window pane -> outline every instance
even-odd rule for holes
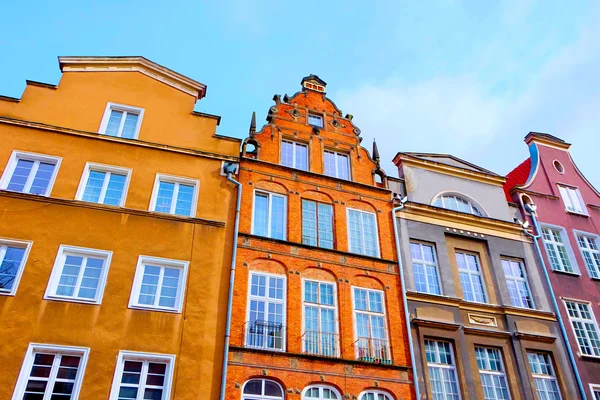
[[[280,239],[285,239],[285,200],[283,197],[275,196],[271,196],[272,205],[271,216],[271,238]]]
[[[335,177],[337,176],[336,169],[336,160],[335,153],[326,151],[324,154],[324,171],[325,175]]]
[[[83,257],[71,255],[66,255],[65,261],[59,281],[57,289],[55,294],[62,296],[73,296],[74,292],[80,272],[83,261]]]
[[[125,121],[122,132],[121,137],[126,138],[134,138],[135,134],[135,132],[139,116],[136,114],[131,113],[127,113],[126,116]]]
[[[171,182],[165,182],[161,181],[159,184],[159,188],[155,207],[155,211],[159,212],[170,213],[171,207],[172,202],[174,194],[175,184]]]
[[[179,188],[175,210],[175,214],[180,215],[189,216],[193,216],[192,210],[192,206],[194,193],[194,186],[190,185],[179,184]]]
[[[331,249],[333,248],[333,206],[326,204],[318,204],[318,225],[319,247]]]
[[[104,200],[104,204],[115,205],[120,205],[121,200],[122,198],[126,180],[126,175],[114,173],[111,173]]]
[[[308,122],[311,126],[312,125],[320,127],[323,127],[323,119],[322,115],[318,115],[310,113],[308,115]]]
[[[341,179],[345,179],[348,180],[350,179],[350,175],[349,160],[347,155],[345,155],[337,153],[336,156],[337,170],[338,172],[337,177]]]
[[[50,184],[50,181],[54,172],[55,164],[50,163],[40,162],[34,179],[30,189],[28,193],[35,194],[45,195]]]
[[[16,276],[21,266],[21,263],[25,252],[25,248],[6,246],[5,249],[5,253],[3,259],[0,259],[0,290],[12,290]],[[3,246],[0,246],[0,254],[1,254]]]
[[[269,196],[265,194],[261,193],[255,193],[254,209],[253,228],[253,234],[261,236],[268,236],[268,208]]]
[[[106,172],[90,170],[88,178],[82,198],[85,201],[97,203],[100,198],[102,189],[106,175]]]
[[[317,246],[317,211],[316,202],[306,200],[302,200],[302,239],[303,243],[313,246]]]
[[[308,170],[308,148],[306,145],[300,144],[295,144],[295,168],[303,170]]]
[[[29,160],[18,159],[17,164],[7,187],[8,190],[21,192],[24,190],[25,186],[34,164],[34,162]]]
[[[106,135],[113,136],[118,136],[121,120],[123,116],[123,112],[114,110],[111,110],[109,121],[106,128],[105,133]]]
[[[281,164],[288,167],[293,167],[293,143],[288,141],[282,141],[281,154]]]

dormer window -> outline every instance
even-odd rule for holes
[[[485,216],[483,212],[476,206],[470,201],[458,196],[454,195],[442,195],[437,198],[433,203],[434,206],[456,211],[467,213],[479,216]]]
[[[104,135],[132,139],[137,139],[141,125],[144,110],[140,108],[112,103],[108,102],[99,131],[99,133]]]
[[[319,114],[309,113],[308,116],[308,121],[309,125],[320,127],[322,128],[324,126],[323,121],[323,116]]]

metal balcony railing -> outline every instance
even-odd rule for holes
[[[306,354],[319,355],[329,357],[338,357],[339,355],[338,349],[339,343],[339,335],[334,333],[314,331],[305,331],[302,337],[303,349]]]
[[[355,344],[357,359],[361,361],[369,362],[379,364],[392,364],[391,353],[389,343],[386,339],[364,338],[360,338],[353,344]]]
[[[245,330],[246,338],[245,343],[246,347],[280,351],[284,350],[284,334],[285,328],[281,323],[258,320],[245,322]]]

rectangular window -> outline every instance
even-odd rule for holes
[[[329,249],[333,249],[333,205],[302,199],[302,243]]]
[[[512,305],[517,307],[530,308],[534,308],[533,300],[531,295],[527,278],[524,266],[521,262],[516,260],[502,259],[501,261],[509,292]]]
[[[281,351],[285,349],[284,342],[284,328],[286,302],[285,291],[285,276],[272,275],[256,272],[250,272],[250,289],[248,301],[248,319],[246,325],[246,346],[256,348]]]
[[[481,272],[480,263],[478,256],[474,254],[456,252],[456,256],[462,289],[465,300],[483,303],[487,302],[483,279]]]
[[[45,196],[49,196],[56,177],[61,160],[61,158],[45,155],[14,151],[11,157],[0,181],[0,189],[18,192]]]
[[[485,400],[510,400],[509,392],[505,373],[500,351],[496,349],[480,347],[475,348],[477,362]]]
[[[323,116],[318,114],[310,113],[308,113],[308,124],[319,127],[323,127],[324,126],[323,121]]]
[[[112,385],[110,396],[110,400],[134,400],[151,399],[166,400],[170,399],[171,389],[175,359],[174,355],[155,354],[120,351],[117,361],[117,365]]]
[[[553,366],[549,355],[544,353],[530,352],[528,354],[529,365],[531,370],[538,399],[551,400],[561,400],[561,396]]]
[[[12,399],[32,400],[37,399],[77,399],[81,386],[89,352],[88,348],[39,344],[32,344],[28,347]]]
[[[418,292],[441,295],[441,290],[434,246],[417,242],[411,242],[410,244],[413,270],[415,279],[416,289]]]
[[[108,102],[99,131],[99,133],[104,135],[131,139],[137,139],[138,137],[144,112],[144,109],[136,107],[128,106]]]
[[[281,164],[285,166],[294,168],[302,170],[308,170],[308,146],[304,144],[287,140],[282,140],[281,155]]]
[[[187,276],[188,262],[144,256],[140,256],[138,262],[129,304],[129,307],[134,308],[149,309],[159,311],[168,311],[180,313],[182,309],[184,295]]]
[[[325,175],[342,179],[346,180],[350,180],[350,172],[349,155],[332,151],[325,151],[324,155]]]
[[[451,344],[449,342],[430,340],[425,340],[425,346],[427,363],[429,378],[432,394],[434,399],[457,400],[461,399],[460,395],[455,362]]]
[[[320,355],[333,357],[338,356],[338,339],[336,318],[337,314],[335,290],[335,283],[330,283],[306,280],[304,284],[304,326],[303,343],[304,351],[310,354]]]
[[[589,275],[593,278],[600,279],[600,252],[598,246],[597,238],[589,235],[577,234],[577,238],[578,244],[587,268]]]
[[[57,255],[44,298],[71,301],[87,302],[97,304],[101,303],[111,258],[112,252],[108,251],[83,248],[61,245]]]
[[[590,387],[592,395],[592,400],[600,400],[600,384],[590,384]]]
[[[15,295],[27,258],[31,246],[31,242],[26,242],[0,239],[0,295]]]
[[[122,168],[91,163],[87,163],[77,192],[76,199],[94,203],[104,204],[118,206],[123,206],[129,182],[131,170]]]
[[[577,340],[580,351],[586,356],[600,357],[600,331],[589,303],[570,301],[565,301],[566,308]]]
[[[567,211],[582,214],[587,214],[585,204],[578,189],[559,185],[559,191],[565,205]]]
[[[379,257],[378,235],[377,228],[376,216],[374,213],[351,209],[348,209],[349,241],[349,246],[350,252],[375,257]]]
[[[157,174],[151,201],[150,211],[191,217],[195,217],[197,204],[199,182],[196,180],[173,176],[162,174]]]
[[[575,273],[568,255],[566,247],[563,240],[561,230],[547,227],[542,227],[542,233],[544,242],[552,268],[556,271]]]
[[[358,359],[365,361],[391,363],[391,354],[387,337],[387,325],[384,304],[384,295],[382,291],[359,288],[353,288],[353,303],[356,333],[356,340],[355,345]]]
[[[256,235],[282,240],[286,240],[286,196],[268,192],[256,191],[254,195],[254,212],[252,224],[253,226],[252,232]]]

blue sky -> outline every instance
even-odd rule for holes
[[[257,111],[259,121],[263,121],[274,94],[296,93],[301,78],[313,72],[328,82],[328,95],[344,112],[353,114],[368,147],[376,136],[388,174],[395,174],[390,160],[397,151],[448,152],[504,175],[529,155],[522,138],[530,131],[549,132],[574,144],[571,151],[577,164],[596,187],[600,189],[600,170],[597,159],[600,125],[600,7],[595,1],[450,1],[283,2],[254,0],[157,2],[106,0],[102,2],[63,1],[59,2],[3,2],[0,6],[0,23],[4,29],[0,39],[0,94],[20,98],[26,78],[56,84],[60,78],[56,57],[60,55],[141,55],[208,85],[208,97],[197,103],[198,110],[223,116],[218,133],[239,137],[245,136],[252,111]]]

